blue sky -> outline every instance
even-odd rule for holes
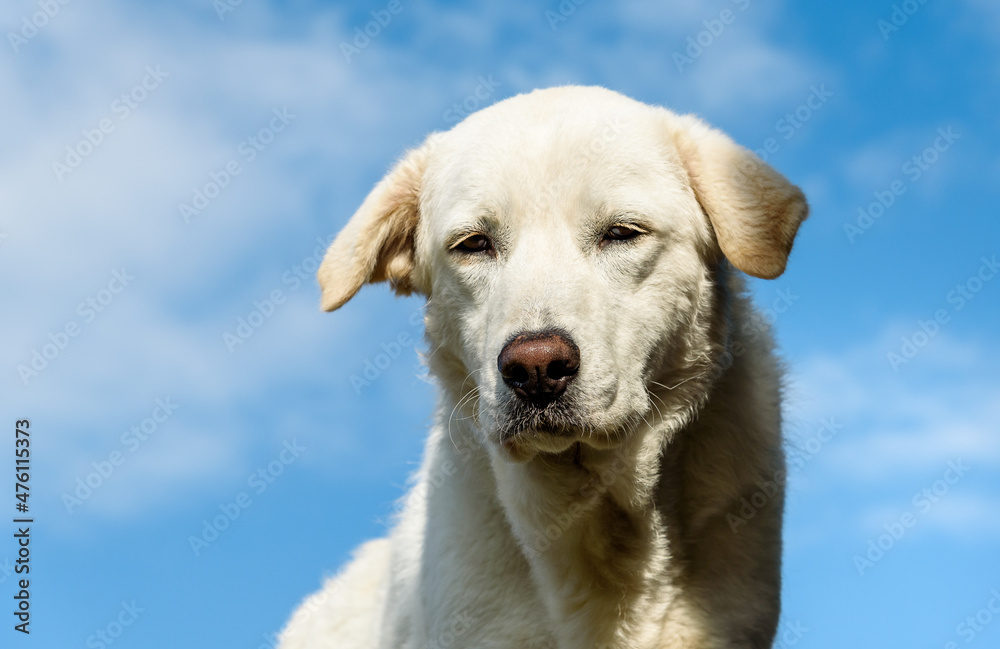
[[[798,462],[790,480],[785,534],[784,647],[997,647],[1000,620],[984,609],[1000,586],[1000,339],[1000,287],[989,268],[1000,251],[1000,121],[1000,10],[989,0],[934,2],[885,3],[621,2],[468,4],[405,1],[364,47],[346,57],[343,47],[390,3],[242,2],[221,13],[210,0],[169,2],[68,2],[44,19],[33,17],[46,2],[8,1],[0,10],[0,121],[0,296],[6,311],[0,321],[0,412],[10,459],[14,420],[32,419],[33,621],[30,639],[3,628],[3,646],[83,647],[133,603],[137,613],[114,647],[259,647],[278,631],[292,609],[363,540],[381,534],[419,456],[434,397],[418,361],[421,331],[410,319],[421,303],[371,286],[335,315],[319,313],[313,259],[402,150],[455,123],[456,113],[538,87],[570,83],[602,85],[679,112],[695,112],[755,150],[805,190],[812,207],[783,278],[752,283],[760,307],[783,306],[772,318],[788,366],[787,435]],[[190,545],[221,507],[240,515],[205,548]],[[13,597],[13,536],[0,543],[0,595]],[[351,381],[387,348],[396,358],[357,391]],[[889,531],[882,557],[860,568],[857,559]],[[73,505],[79,485],[102,467],[108,475]],[[213,182],[226,186],[202,201],[194,194]],[[484,80],[493,87],[485,101],[474,97]],[[10,491],[2,511],[14,514]]]

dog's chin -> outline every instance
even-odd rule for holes
[[[512,402],[502,409],[494,419],[490,437],[504,450],[509,458],[514,461],[525,461],[538,454],[561,453],[569,448],[583,436],[584,422],[575,408],[563,401],[556,401],[543,408],[537,408],[518,402]]]
[[[557,426],[535,425],[516,428],[501,425],[496,428],[490,436],[508,459],[514,462],[525,462],[539,455],[547,456],[563,454],[579,443],[600,450],[612,449],[618,446],[624,437],[620,434],[607,434],[593,426],[563,424]]]
[[[539,455],[559,454],[568,450],[582,438],[568,430],[556,430],[541,428],[530,428],[514,432],[506,432],[496,436],[499,445],[509,460],[515,462],[525,462]]]

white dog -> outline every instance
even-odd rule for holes
[[[692,116],[680,116],[600,88],[562,87],[516,96],[484,109],[412,151],[377,185],[335,241],[318,272],[324,310],[338,309],[367,282],[389,281],[397,293],[426,295],[427,363],[441,390],[438,414],[415,485],[390,536],[362,545],[349,565],[300,607],[282,634],[283,649],[435,649],[439,648],[524,649],[771,647],[779,612],[784,465],[780,419],[780,374],[769,335],[745,293],[742,272],[768,279],[781,274],[807,206],[802,192],[755,156]],[[749,514],[741,501],[763,490],[768,502]]]

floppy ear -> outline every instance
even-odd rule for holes
[[[783,273],[798,227],[808,214],[808,206],[802,191],[750,151],[736,144],[720,131],[711,128],[693,116],[687,115],[670,119],[673,138],[689,176],[694,193],[713,226],[719,247],[732,264],[742,271],[759,278],[774,279]]]
[[[321,308],[326,311],[335,310],[352,298],[364,283],[388,281],[397,294],[408,295],[414,291],[413,276],[415,252],[414,237],[419,217],[419,201],[422,181],[431,143],[431,137],[422,146],[407,153],[374,188],[329,248],[317,273],[321,291]]]

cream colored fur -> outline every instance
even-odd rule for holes
[[[563,87],[513,97],[479,112],[411,152],[378,184],[332,246],[319,272],[325,310],[338,309],[367,282],[389,280],[398,291],[426,295],[427,362],[442,394],[416,482],[388,538],[365,544],[347,567],[298,609],[282,636],[282,649],[430,649],[448,647],[527,649],[765,648],[771,645],[779,613],[783,457],[780,414],[780,374],[769,335],[758,326],[739,271],[770,279],[781,274],[807,205],[801,192],[775,171],[704,123],[597,88]],[[580,372],[563,396],[564,410],[554,425],[519,425],[517,399],[498,376],[497,354],[515,334],[554,327],[568,333],[580,348]],[[779,487],[766,506],[748,520],[738,519],[740,502],[767,480]],[[490,236],[495,253],[464,253],[448,249],[471,232]],[[625,223],[643,232],[633,240],[607,242],[607,228]]]

